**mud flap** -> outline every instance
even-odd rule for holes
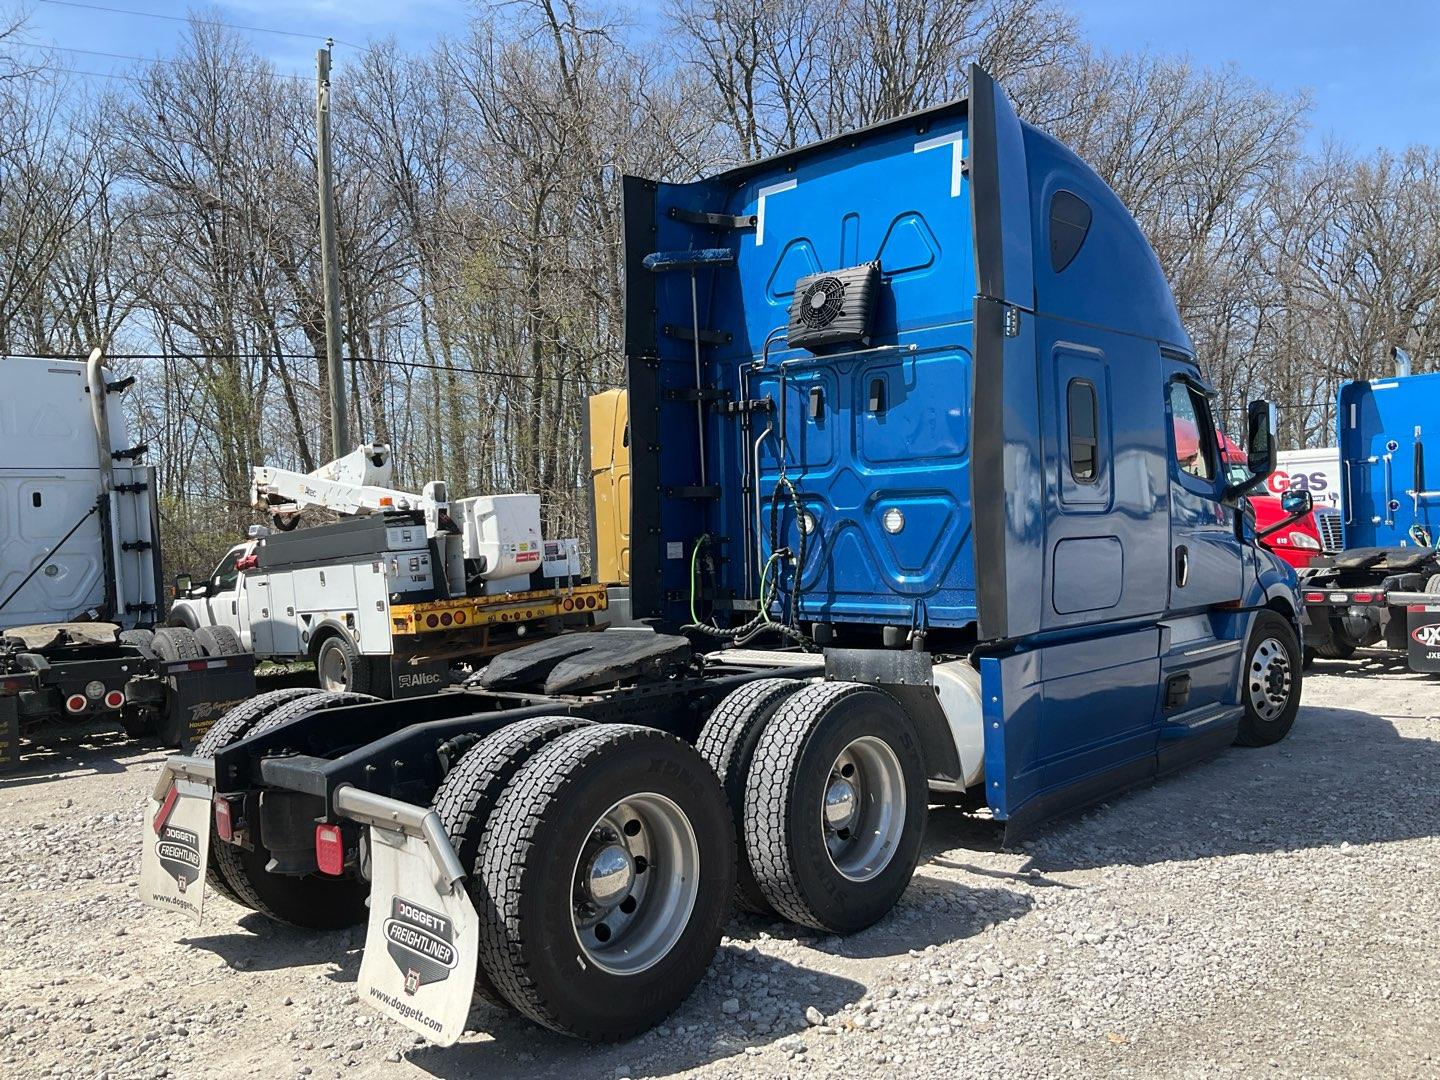
[[[186,914],[197,923],[201,922],[210,831],[211,791],[209,784],[175,776],[172,781],[151,796],[143,826],[140,893],[142,903],[158,909]]]
[[[1429,673],[1440,672],[1440,604],[1407,604],[1408,665],[1412,671]]]
[[[437,882],[436,863],[424,838],[372,825],[370,832],[371,884],[369,924],[359,978],[359,994],[369,1006],[441,1046],[453,1045],[463,1033],[471,1004],[478,957],[479,918],[461,882]]]

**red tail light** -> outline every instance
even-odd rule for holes
[[[565,598],[562,604],[563,611],[573,611],[575,604],[573,598]]]
[[[318,867],[321,873],[337,877],[343,875],[345,858],[343,839],[340,826],[335,824],[318,824],[315,833],[315,848]]]
[[[16,677],[14,678],[0,678],[0,692],[9,693],[18,693],[28,688],[30,684],[30,680],[25,677]]]
[[[217,795],[213,798],[214,816],[214,824],[217,835],[225,842],[232,842],[234,833],[232,813],[229,801],[223,796]]]
[[[82,694],[72,694],[66,700],[65,704],[67,711],[73,714],[77,714],[83,712],[87,705],[87,698]]]
[[[1325,593],[1321,592],[1307,592],[1303,594],[1303,599],[1305,603],[1323,603],[1325,600]]]
[[[594,596],[587,596],[585,599],[585,606],[589,609],[594,609],[596,605],[596,600]]]
[[[432,613],[427,616],[426,619],[427,626],[433,628],[439,625],[439,619],[437,615]]]
[[[440,621],[443,626],[450,626],[453,621],[453,617],[450,612],[441,613]]]
[[[1370,603],[1378,599],[1381,594],[1377,594],[1370,592],[1355,592],[1351,598],[1354,603]]]
[[[104,700],[105,705],[111,709],[119,709],[125,702],[125,697],[124,693],[118,690],[111,690],[105,695]]]

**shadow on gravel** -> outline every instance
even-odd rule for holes
[[[1020,846],[1031,858],[1022,871],[1059,872],[1115,865],[1138,865],[1224,856],[1363,845],[1440,835],[1440,739],[1404,738],[1386,718],[1348,708],[1304,707],[1289,738],[1275,746],[1253,749],[1235,748],[1094,807],[1077,818],[1060,819]]]
[[[326,962],[338,965],[337,969],[326,974],[333,982],[352,983],[357,981],[364,937],[364,928],[330,932],[307,931],[279,925],[253,911],[239,920],[239,931],[184,938],[183,943],[222,958],[232,969],[248,971],[286,970],[303,963]]]
[[[482,1041],[471,1041],[473,1035],[452,1048],[422,1047],[406,1053],[407,1062],[434,1076],[447,1078],[484,1077],[488,1080],[535,1080],[545,1077],[665,1076],[740,1055],[737,1065],[746,1061],[744,1048],[769,1044],[808,1027],[803,1010],[812,1005],[828,1015],[862,998],[867,988],[854,980],[813,971],[769,956],[760,965],[748,960],[743,949],[723,945],[707,979],[660,1028],[617,1046],[583,1043],[547,1031],[524,1019],[481,1005],[472,1010],[471,1022]],[[777,1016],[760,1002],[760,994],[746,991],[758,986],[761,973],[768,979],[763,985],[778,1006]],[[741,972],[750,984],[745,988],[726,988],[718,983]],[[739,1014],[725,1014],[721,1004],[731,996],[740,1002]]]
[[[1330,660],[1316,657],[1306,674],[1322,675],[1350,679],[1372,679],[1383,676],[1388,682],[1414,682],[1421,683],[1435,681],[1435,676],[1426,673],[1410,671],[1406,654],[1384,651],[1360,650],[1349,660]]]
[[[93,726],[67,726],[40,731],[33,737],[20,739],[21,764],[18,768],[0,777],[0,791],[72,778],[68,774],[123,774],[128,766],[116,760],[118,754],[135,755],[159,749],[158,743],[153,740],[138,742],[118,730],[107,730]]]

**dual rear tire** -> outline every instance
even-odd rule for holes
[[[889,912],[909,884],[919,858],[927,815],[927,783],[923,756],[914,724],[896,700],[876,687],[835,681],[808,685],[789,680],[761,680],[734,691],[711,715],[697,744],[721,778],[741,842],[741,905],[826,932],[851,933],[873,924]]]
[[[212,820],[206,884],[233,902],[256,911],[277,922],[304,929],[335,930],[365,922],[369,883],[354,875],[332,877],[316,873],[297,875],[271,873],[265,868],[271,859],[261,831],[253,831],[249,848],[225,842],[216,834]],[[198,756],[213,756],[222,746],[267,731],[315,711],[375,701],[372,696],[350,693],[328,693],[312,688],[286,688],[259,695],[229,711],[216,722],[195,749]]]
[[[651,1027],[673,1011],[702,978],[718,946],[735,884],[735,854],[730,811],[715,775],[693,747],[656,729],[553,717],[520,722],[484,739],[456,764],[437,795],[435,806],[470,876],[466,884],[481,920],[479,993],[559,1032],[599,1043],[625,1039]]]

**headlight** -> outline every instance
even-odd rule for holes
[[[96,680],[92,680],[85,685],[85,693],[87,697],[93,700],[99,700],[104,696],[106,688],[103,682]]]
[[[1316,538],[1307,533],[1296,531],[1292,531],[1288,535],[1291,544],[1295,547],[1318,551],[1321,549],[1321,544]]]

